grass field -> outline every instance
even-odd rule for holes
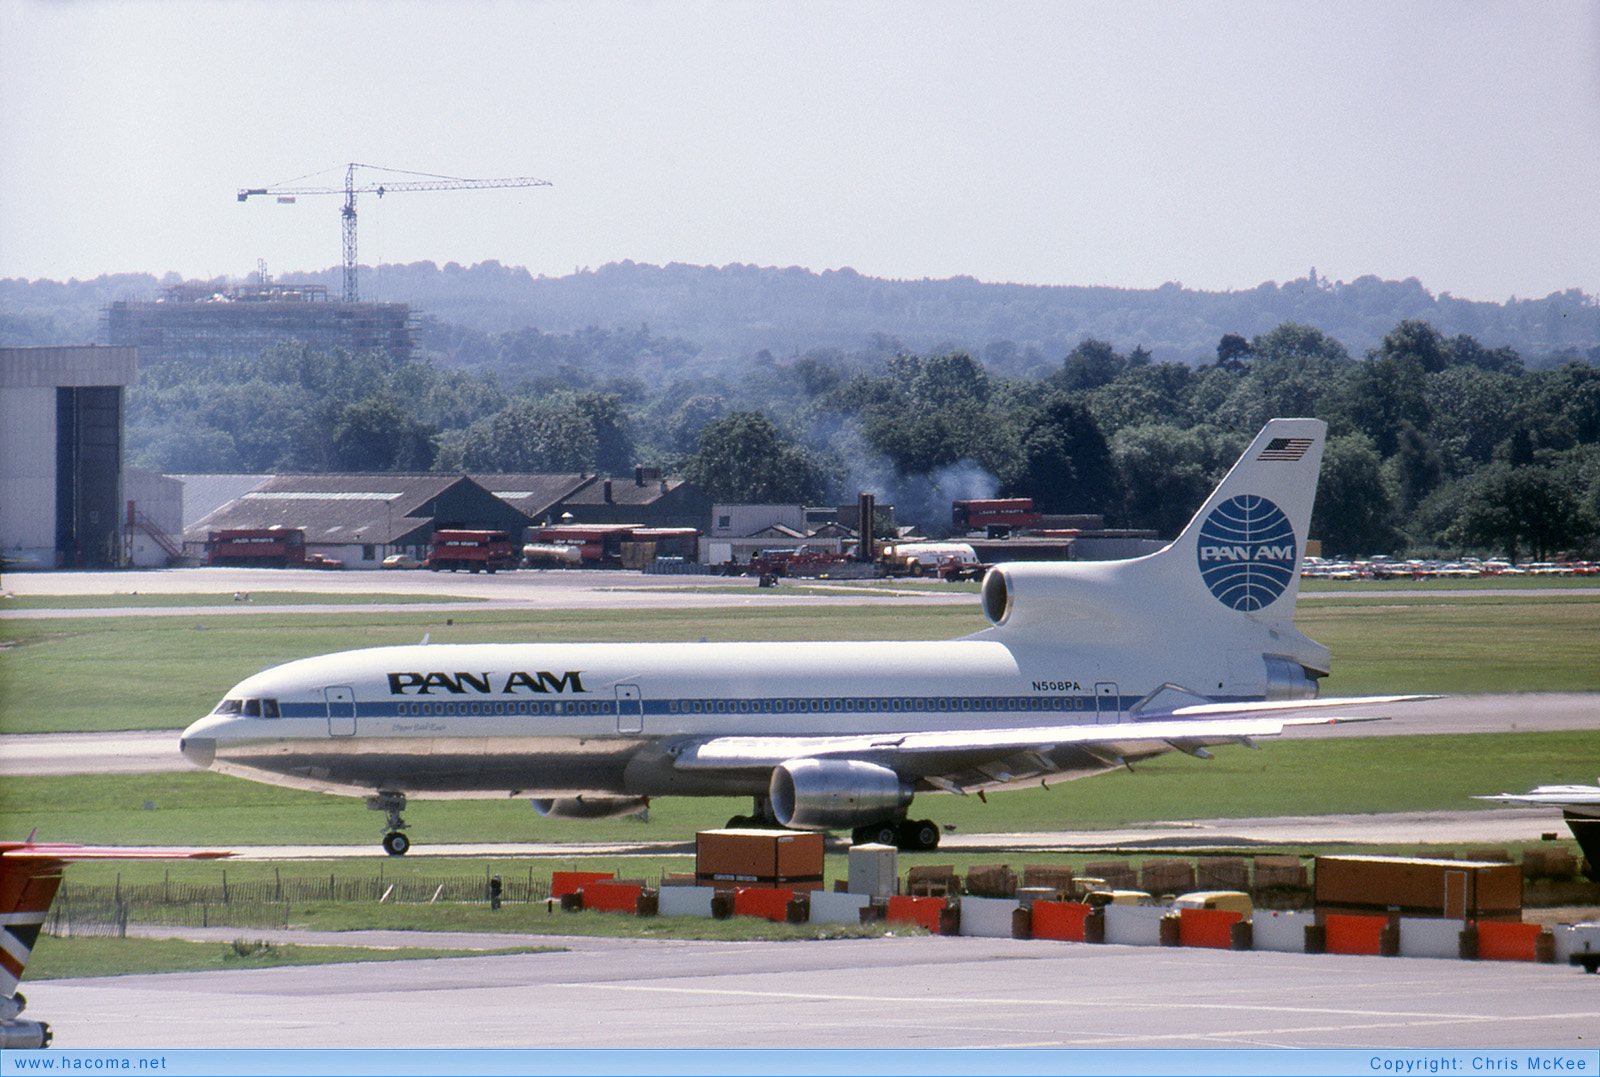
[[[1413,810],[1463,810],[1478,806],[1471,795],[1523,790],[1542,783],[1593,781],[1600,756],[1600,730],[1547,733],[1347,738],[1263,741],[1261,749],[1219,748],[1210,761],[1173,753],[1124,770],[1043,789],[999,793],[988,798],[919,795],[915,809],[962,832],[988,833],[1117,828],[1144,821]],[[91,842],[174,844],[375,844],[383,816],[367,811],[360,799],[291,790],[198,771],[174,774],[9,778],[0,794],[0,836],[23,836],[36,826],[47,838]],[[406,812],[413,840],[424,844],[485,841],[690,841],[697,830],[723,825],[730,815],[749,810],[748,800],[713,798],[660,798],[652,804],[648,819],[552,820],[539,817],[523,798],[490,800],[412,801]]]
[[[211,617],[86,617],[0,620],[0,733],[180,729],[207,711],[230,685],[263,668],[298,657],[358,647],[417,642],[426,635],[435,642],[683,640],[950,639],[987,626],[975,605],[916,609],[862,607],[741,610],[579,611],[434,613],[403,606],[374,615],[333,606],[326,613],[257,613]],[[1328,695],[1410,692],[1462,694],[1537,691],[1600,691],[1600,601],[1555,590],[1534,599],[1486,591],[1469,597],[1403,592],[1383,601],[1332,596],[1302,606],[1297,623],[1307,634],[1333,648],[1335,673],[1323,685]]]
[[[402,599],[379,614],[346,609],[346,596],[325,596],[327,611],[274,613],[271,606],[316,601],[313,596],[280,592],[244,616],[85,617],[0,620],[0,733],[181,728],[207,710],[229,685],[261,668],[309,654],[394,643],[538,640],[949,639],[986,627],[975,603],[910,611],[875,607],[670,611],[433,612]],[[1591,782],[1600,768],[1600,730],[1554,733],[1262,741],[1262,750],[1222,749],[1209,762],[1175,754],[1090,780],[988,798],[921,797],[915,809],[964,833],[1119,827],[1140,821],[1291,814],[1471,808],[1471,794],[1523,789],[1546,782]],[[1363,585],[1317,585],[1296,623],[1335,652],[1335,674],[1323,686],[1328,696],[1397,692],[1485,693],[1600,690],[1600,602],[1555,585],[1532,599],[1487,586],[1448,596],[1427,583],[1395,586],[1379,600]],[[0,837],[23,837],[36,825],[47,840],[204,845],[376,843],[382,819],[356,799],[305,793],[196,772],[155,775],[7,779],[0,787]],[[406,815],[420,844],[462,841],[690,841],[694,833],[749,808],[746,801],[677,799],[653,803],[648,820],[541,820],[523,800],[413,802]],[[39,962],[59,952],[63,964],[30,969],[30,975],[82,975],[51,968],[188,968],[181,946],[137,964],[110,940],[50,940],[40,946]],[[487,910],[302,909],[296,920],[331,929],[386,926],[464,926]],[[274,864],[82,864],[71,869],[74,881],[187,875],[247,877]],[[575,859],[572,864],[540,860],[540,870],[578,866],[633,875],[685,869],[683,860]],[[378,871],[435,872],[449,861],[379,862]],[[80,946],[98,965],[70,966],[66,951]],[[329,870],[374,871],[369,860],[335,862]],[[211,944],[203,961],[226,961],[230,948]],[[527,871],[527,861],[494,861],[494,870]],[[558,918],[561,931],[583,931],[580,920]],[[126,939],[132,950],[176,945]],[[299,960],[294,951],[280,949],[271,961]],[[964,868],[968,858],[930,854]],[[605,919],[594,929],[615,932],[617,920]],[[486,921],[508,931],[510,918]],[[461,870],[486,870],[477,859]]]

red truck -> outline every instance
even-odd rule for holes
[[[440,530],[435,532],[427,566],[431,571],[466,569],[473,573],[486,571],[492,574],[500,569],[514,569],[520,555],[507,532],[483,530]]]
[[[802,545],[792,549],[772,549],[760,551],[752,557],[747,570],[748,575],[784,577],[813,577],[821,575],[834,566],[844,563],[849,559],[839,554]]]
[[[266,567],[297,567],[304,564],[306,557],[304,534],[303,529],[275,527],[259,529],[231,529],[208,532],[206,544],[206,561],[211,565]]]

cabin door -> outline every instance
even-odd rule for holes
[[[1111,724],[1120,721],[1120,703],[1118,685],[1113,682],[1100,682],[1095,685],[1096,701],[1096,724]]]
[[[620,685],[616,685],[617,722],[617,733],[622,734],[634,734],[641,733],[643,729],[642,699],[640,689],[637,685]]]
[[[354,694],[350,687],[327,687],[325,691],[329,730],[330,736],[342,737],[353,736],[356,731]]]

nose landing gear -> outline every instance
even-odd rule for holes
[[[386,812],[386,833],[381,843],[386,853],[391,856],[401,856],[407,852],[411,844],[410,840],[403,832],[407,827],[400,814],[406,806],[406,797],[402,793],[380,790],[377,796],[367,797],[367,806],[369,810]]]

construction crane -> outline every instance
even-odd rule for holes
[[[345,199],[342,211],[344,265],[343,270],[343,301],[352,303],[358,301],[357,270],[357,221],[356,194],[375,193],[380,197],[395,192],[551,186],[548,180],[525,177],[494,179],[471,179],[389,169],[352,162],[347,166],[343,191]],[[304,177],[270,186],[240,189],[237,194],[238,202],[244,202],[253,196],[276,196],[279,202],[291,202],[299,195],[341,194],[341,188],[328,186],[296,186]],[[357,185],[356,169],[370,169],[424,178],[413,180],[367,182]]]

